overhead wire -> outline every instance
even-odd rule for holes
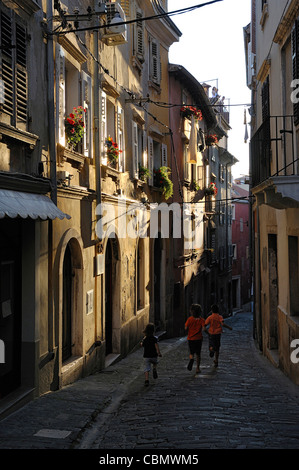
[[[142,21],[146,21],[168,17],[177,15],[193,11],[193,10],[201,8],[225,0],[212,0],[207,2],[184,8],[170,12],[166,12],[146,17],[135,18],[130,20],[121,21],[117,23],[119,25],[117,26],[130,24]],[[82,28],[78,28],[70,29],[66,31],[62,31],[58,33],[48,33],[51,34],[59,34],[57,35],[67,34],[71,32],[94,30],[101,29],[108,26],[105,24],[101,25]],[[63,12],[61,7],[59,11],[61,17],[64,22],[67,21],[67,15]]]

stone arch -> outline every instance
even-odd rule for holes
[[[58,267],[58,338],[59,360],[60,371],[63,364],[62,353],[62,345],[64,294],[64,268],[66,253],[69,251],[71,258],[71,300],[72,315],[71,320],[71,344],[70,361],[83,356],[83,308],[84,304],[83,299],[83,278],[84,272],[83,243],[80,234],[74,229],[69,229],[62,236],[57,253]]]

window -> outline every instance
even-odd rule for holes
[[[0,42],[1,46],[0,53],[0,59],[1,67],[0,71],[1,85],[4,90],[2,108],[4,115],[3,117],[6,123],[20,128],[26,131],[28,112],[27,108],[28,102],[28,88],[27,65],[27,34],[25,26],[21,24],[20,20],[17,20],[14,12],[10,11],[6,13],[0,11],[1,16],[0,21]]]
[[[160,46],[159,42],[155,39],[152,38],[150,41],[150,77],[149,77],[152,82],[157,85],[160,86],[161,78],[161,72],[160,51]]]
[[[81,153],[86,157],[92,157],[92,111],[91,106],[92,96],[92,88],[91,77],[83,71],[81,72],[69,58],[68,54],[60,44],[57,44],[56,53],[56,107],[57,129],[57,138],[60,145],[67,146],[67,141],[65,133],[65,117],[72,113],[74,107],[82,106],[86,111],[83,116],[85,126],[82,142],[76,147],[76,151]]]
[[[142,165],[142,167],[147,167],[148,164],[147,159],[147,140],[146,133],[141,126],[140,126],[133,120],[132,127],[132,139],[133,147],[132,151],[133,155],[133,168],[134,178],[139,178],[139,169]]]
[[[106,141],[108,137],[111,137],[114,142],[116,142],[120,151],[116,167],[120,171],[125,171],[125,153],[124,130],[124,113],[122,108],[114,103],[104,91],[100,89],[100,145],[101,163],[104,165],[108,165]]]
[[[136,11],[136,18],[138,21],[134,24],[134,28],[133,32],[134,36],[133,45],[133,56],[138,59],[141,65],[144,61],[144,28],[144,21],[142,21],[143,15],[144,17],[142,10],[138,9]]]

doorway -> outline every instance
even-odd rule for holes
[[[22,242],[21,231],[21,221],[2,220],[0,227],[0,338],[3,342],[4,346],[4,363],[0,363],[0,399],[15,390],[21,384],[21,342],[22,320],[22,308],[21,304],[22,294],[22,284],[21,271],[22,267],[21,258],[22,254],[21,249]]]
[[[62,362],[66,361],[72,354],[72,310],[73,288],[72,257],[71,250],[69,244],[68,244],[65,251],[63,266],[63,298],[62,321]]]
[[[106,249],[105,260],[105,328],[106,350],[106,355],[111,354],[113,351],[112,335],[113,329],[113,292],[112,283],[113,279],[112,272],[113,261],[112,256],[112,249],[111,242],[112,241],[108,240]]]

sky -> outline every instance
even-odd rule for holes
[[[218,87],[219,96],[225,96],[225,104],[230,104],[230,123],[231,129],[228,134],[228,151],[240,161],[232,167],[233,179],[249,173],[249,140],[245,143],[244,109],[249,109],[243,105],[250,104],[251,94],[246,84],[246,71],[243,32],[243,28],[251,22],[251,0],[223,0],[216,3],[199,8],[182,14],[171,16],[172,20],[183,34],[178,43],[174,43],[170,48],[169,61],[184,66],[200,83],[205,82],[210,85]],[[209,0],[168,0],[168,11],[170,12],[207,2]],[[248,112],[246,112],[247,124],[250,119]]]

